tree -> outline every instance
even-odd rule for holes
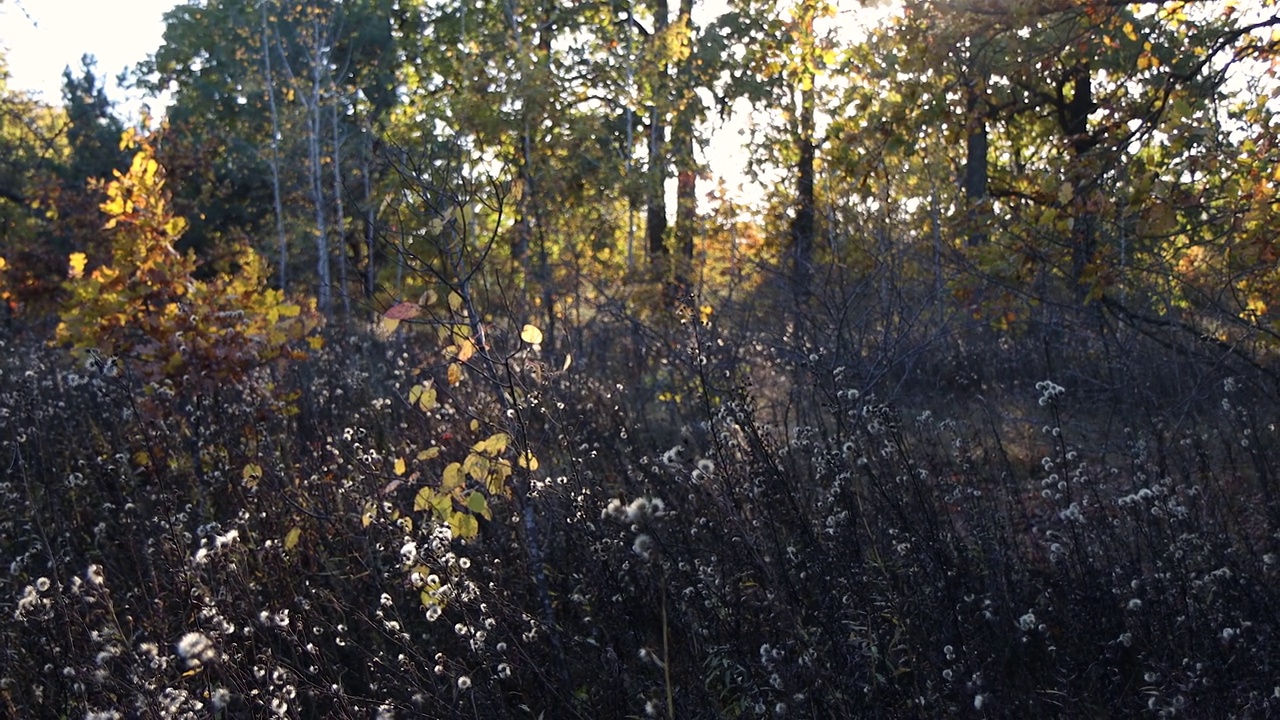
[[[58,216],[54,201],[58,196],[62,180],[59,174],[65,165],[67,156],[66,120],[62,110],[36,101],[26,95],[7,89],[7,71],[0,53],[0,301],[4,304],[5,323],[22,314],[30,319],[43,316],[56,300],[58,284],[64,275],[65,255],[48,240],[54,232],[51,221]]]
[[[96,255],[98,231],[100,224],[97,208],[102,198],[102,183],[127,164],[127,157],[119,145],[125,124],[112,113],[113,104],[106,95],[104,86],[95,73],[96,60],[86,54],[82,59],[81,73],[77,76],[68,67],[63,74],[63,99],[66,122],[65,128],[68,153],[66,161],[59,169],[60,182],[56,198],[52,200],[59,216],[54,239],[58,254],[63,256],[73,250],[87,251]]]
[[[172,87],[174,99],[165,140],[158,146],[163,160],[174,169],[179,204],[195,221],[188,243],[212,254],[217,245],[235,246],[235,238],[274,238],[271,251],[277,256],[277,283],[284,287],[295,277],[311,277],[322,297],[335,289],[329,264],[346,231],[343,204],[353,189],[364,185],[358,174],[374,166],[361,154],[371,152],[371,143],[345,144],[345,139],[378,126],[395,102],[396,49],[391,27],[391,3],[384,1],[283,3],[218,0],[201,5],[181,6],[166,14],[166,43],[144,66],[149,86],[156,91]],[[344,263],[338,267],[340,298],[348,298]],[[288,238],[309,234],[311,252]]]
[[[766,166],[780,167],[795,180],[775,200],[789,217],[782,232],[785,246],[786,268],[794,297],[800,301],[810,294],[815,260],[818,205],[816,186],[820,150],[824,142],[818,127],[820,108],[829,107],[830,98],[822,98],[824,76],[835,58],[835,45],[827,30],[819,29],[817,24],[833,17],[834,7],[818,0],[803,0],[790,4],[769,0],[765,2],[741,2],[720,24],[741,61],[729,70],[724,92],[727,98],[747,98],[755,107],[775,113],[782,120],[779,125],[762,128],[753,150],[762,156],[753,159],[757,172]]]
[[[941,165],[934,177],[952,171],[958,182],[938,195],[950,258],[986,277],[1005,299],[1021,305],[1010,317],[1038,313],[1051,326],[1062,318],[1056,308],[1076,308],[1099,323],[1102,308],[1122,325],[1157,332],[1179,328],[1201,335],[1210,326],[1209,342],[1270,337],[1274,331],[1255,288],[1268,285],[1275,269],[1260,259],[1268,253],[1241,217],[1269,217],[1254,200],[1262,190],[1251,177],[1257,167],[1238,160],[1271,143],[1271,110],[1251,99],[1265,90],[1238,92],[1231,85],[1263,68],[1280,48],[1270,34],[1280,21],[1272,2],[1245,9],[1205,2],[1123,5],[1102,2],[989,5],[913,2],[891,24],[868,39],[867,85],[883,96],[855,92],[857,110],[883,119],[882,130],[903,142],[908,153],[928,147],[923,162]],[[851,142],[875,148],[875,139],[864,132],[844,135]],[[928,196],[900,194],[896,202],[929,206]],[[919,135],[921,126],[933,129],[930,138]]]
[[[88,272],[84,253],[71,253],[67,300],[60,315],[56,338],[80,351],[93,351],[118,360],[142,383],[166,384],[178,393],[215,390],[226,382],[238,382],[255,368],[299,351],[297,345],[320,325],[313,301],[290,302],[280,291],[266,288],[266,266],[250,247],[242,246],[236,271],[217,274],[207,280],[197,279],[197,262],[193,254],[180,252],[176,246],[187,226],[185,220],[170,211],[163,170],[148,139],[129,136],[127,141],[137,147],[130,168],[107,185],[101,211],[108,217],[105,226],[110,242],[110,260]]]

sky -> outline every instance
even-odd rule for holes
[[[77,72],[82,54],[90,53],[98,57],[98,75],[107,79],[108,95],[114,100],[122,102],[127,113],[135,112],[138,101],[115,87],[114,78],[122,69],[132,67],[160,46],[163,33],[162,14],[177,4],[174,0],[3,0],[0,4],[0,46],[4,47],[10,74],[9,88],[16,90],[36,91],[48,103],[61,104],[62,71],[69,66]]]

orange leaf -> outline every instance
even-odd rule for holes
[[[394,320],[402,320],[414,318],[421,314],[421,306],[416,303],[407,302],[401,302],[387,310],[384,314],[384,317]]]

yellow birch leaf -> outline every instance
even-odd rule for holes
[[[415,496],[413,508],[415,512],[426,511],[432,507],[435,494],[433,490],[429,487],[422,487]]]
[[[382,316],[375,327],[375,335],[379,338],[384,340],[388,338],[394,333],[401,321],[398,319]]]
[[[543,340],[543,335],[540,329],[530,324],[525,324],[520,334],[521,340],[532,345],[539,345]]]
[[[420,451],[417,455],[417,460],[422,461],[433,459],[439,455],[440,451],[440,447],[436,446]]]
[[[474,354],[476,349],[475,344],[470,338],[465,338],[461,343],[457,351],[457,361],[461,363],[467,362]]]
[[[457,363],[452,363],[448,366],[447,373],[447,380],[451,386],[459,384],[462,380],[463,375],[461,366]]]
[[[262,468],[258,465],[254,463],[250,463],[245,465],[242,471],[242,480],[247,484],[251,482],[255,483],[262,477],[263,473]]]
[[[292,550],[299,544],[301,537],[302,531],[300,527],[293,527],[287,534],[284,540],[284,546],[285,550]]]
[[[405,459],[397,457],[394,463],[393,471],[396,476],[403,476],[407,469]]]
[[[431,501],[431,508],[436,517],[442,519],[446,519],[452,511],[453,497],[451,494],[435,494]]]
[[[452,513],[448,519],[448,523],[455,537],[466,540],[474,538],[478,534],[479,528],[478,522],[474,516],[466,513]]]
[[[451,291],[448,296],[448,304],[451,310],[456,313],[461,311],[464,304],[462,296],[455,291]]]
[[[461,464],[457,462],[453,462],[446,467],[443,473],[442,478],[441,491],[446,493],[462,485],[464,478]]]
[[[539,466],[538,458],[530,451],[527,451],[521,455],[518,460],[521,467],[535,472]]]
[[[78,279],[83,277],[84,271],[87,264],[87,256],[81,252],[75,252],[70,254],[69,261],[69,277],[72,279]]]
[[[490,471],[490,462],[485,456],[473,453],[468,456],[463,466],[465,473],[478,482],[483,481],[488,475]]]
[[[505,449],[509,440],[509,436],[505,433],[496,433],[488,438],[473,445],[473,451],[487,454],[491,456],[496,456],[502,453]]]
[[[408,397],[409,404],[417,407],[424,412],[428,412],[436,406],[437,402],[437,393],[434,387],[430,383],[423,385],[416,385],[411,388]]]

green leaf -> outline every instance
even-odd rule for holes
[[[486,519],[491,519],[491,513],[488,506],[486,497],[478,491],[474,491],[468,496],[466,504],[467,508],[474,514],[480,515]]]

